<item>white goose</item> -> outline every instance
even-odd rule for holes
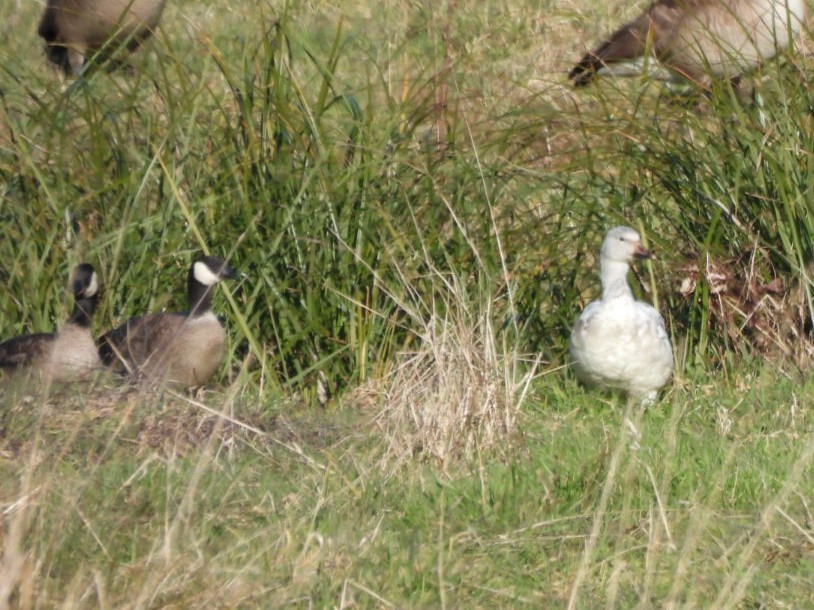
[[[624,390],[631,398],[650,404],[655,400],[659,390],[671,377],[673,365],[672,349],[662,316],[649,304],[634,299],[627,278],[630,262],[635,259],[651,258],[652,254],[642,246],[638,233],[632,228],[621,226],[610,230],[603,241],[600,254],[601,280],[603,291],[601,300],[590,303],[576,321],[571,334],[569,348],[577,378],[587,385]]]

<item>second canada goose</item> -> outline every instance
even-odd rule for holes
[[[71,289],[75,300],[74,311],[60,332],[52,333],[39,333],[20,336],[0,343],[0,368],[7,374],[29,373],[45,381],[68,382],[83,380],[102,367],[91,332],[91,320],[97,304],[99,285],[96,273],[90,264],[84,263],[76,266],[72,274]]]
[[[576,376],[586,385],[624,390],[630,397],[649,403],[654,402],[660,388],[665,385],[672,375],[673,359],[671,344],[665,328],[664,320],[657,310],[647,303],[635,300],[627,280],[629,265],[634,259],[652,258],[651,253],[643,247],[637,232],[633,228],[621,226],[610,230],[603,241],[600,254],[602,296],[600,300],[589,303],[578,318],[571,333],[569,347]]]
[[[38,34],[46,41],[46,54],[49,60],[67,72],[71,71],[75,74],[80,74],[87,59],[100,50],[111,53],[123,45],[132,52],[150,35],[157,25],[164,7],[165,0],[48,0],[47,4],[39,25]]]
[[[628,64],[642,58],[649,50],[675,75],[694,82],[706,88],[716,79],[735,79],[789,46],[791,40],[802,28],[806,11],[805,0],[655,0],[645,12],[613,33],[606,41],[584,56],[569,73],[569,77],[577,87],[585,85],[602,69],[607,67],[612,73],[614,65]]]
[[[102,335],[99,340],[99,355],[104,363],[120,373],[126,373],[150,383],[163,382],[182,387],[194,387],[202,385],[213,375],[223,360],[225,345],[225,331],[220,321],[212,311],[211,304],[214,286],[222,280],[238,278],[233,269],[222,259],[212,256],[203,256],[194,261],[188,272],[188,289],[189,311],[182,313],[152,313],[130,319],[122,325]]]

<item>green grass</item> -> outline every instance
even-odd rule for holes
[[[223,607],[290,604],[323,607],[345,603],[423,607],[561,606],[565,603],[595,508],[607,482],[608,459],[619,441],[619,409],[553,376],[537,386],[530,408],[522,415],[522,434],[507,446],[502,458],[476,460],[444,474],[419,462],[394,474],[375,466],[380,451],[355,411],[267,413],[249,419],[254,430],[222,423],[181,398],[156,404],[130,395],[100,407],[98,400],[52,402],[13,413],[3,424],[20,445],[6,452],[1,468],[8,495],[20,500],[6,512],[10,530],[21,520],[26,542],[17,550],[6,537],[6,551],[21,552],[36,580],[20,584],[34,587],[35,607],[49,607],[74,594],[76,607],[132,605],[190,607],[213,602]],[[745,371],[737,381],[756,385],[746,393],[718,390],[712,396],[704,389],[715,377],[695,377],[690,390],[674,390],[658,409],[643,413],[636,436],[624,428],[617,481],[610,493],[591,567],[580,598],[582,606],[680,602],[709,606],[727,582],[744,586],[741,604],[810,603],[811,540],[805,520],[811,479],[811,411],[785,401],[810,396],[809,384],[751,379]],[[221,395],[224,410],[240,407]],[[724,416],[732,420],[726,432],[720,422]],[[218,395],[208,395],[208,404],[218,404]]]
[[[168,5],[159,36],[125,69],[61,83],[46,65],[34,38],[39,5],[0,5],[2,93],[0,100],[0,316],[2,336],[54,329],[66,318],[65,281],[72,265],[89,260],[104,279],[105,292],[93,327],[99,333],[144,310],[184,309],[184,270],[201,249],[228,257],[247,278],[216,295],[229,330],[228,362],[206,392],[141,394],[102,379],[95,387],[0,395],[0,608],[533,607],[806,607],[814,604],[810,584],[814,559],[811,384],[805,375],[811,356],[811,96],[804,57],[792,54],[764,67],[757,104],[740,102],[724,87],[705,98],[680,97],[642,79],[604,82],[574,93],[565,82],[565,70],[580,52],[573,39],[617,24],[591,24],[596,7],[548,3],[461,2],[435,8],[401,3],[183,3]],[[604,230],[622,222],[640,229],[660,259],[638,271],[634,289],[665,313],[677,351],[677,376],[655,408],[625,411],[623,399],[581,389],[567,372],[567,330],[583,304],[597,295],[596,252]]]

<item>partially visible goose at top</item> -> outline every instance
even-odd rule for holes
[[[634,259],[652,258],[651,253],[642,246],[638,233],[632,228],[621,226],[609,230],[602,244],[600,255],[602,299],[590,303],[578,318],[571,333],[569,349],[573,362],[573,367],[578,379],[587,385],[622,390],[632,398],[651,404],[672,375],[673,359],[671,346],[662,316],[649,304],[635,300],[627,280],[629,265]]]
[[[645,12],[613,33],[607,40],[585,55],[568,74],[576,86],[586,85],[603,67],[612,72],[615,65],[627,64],[641,58],[650,50],[675,76],[682,77],[707,88],[714,79],[735,79],[788,47],[793,37],[801,31],[806,11],[805,0],[656,0]]]
[[[91,334],[92,317],[97,304],[99,283],[92,265],[84,263],[74,268],[70,287],[75,299],[74,311],[60,332],[51,333],[39,333],[20,336],[0,343],[0,366],[6,376],[15,376],[21,373],[29,373],[46,382],[68,382],[84,380],[101,367],[95,344]]]
[[[99,354],[103,362],[117,372],[126,373],[149,383],[165,383],[182,387],[197,387],[207,382],[223,361],[225,346],[225,331],[220,321],[212,311],[212,295],[215,285],[224,279],[233,279],[238,276],[224,260],[213,256],[202,256],[191,265],[188,275],[188,289],[189,311],[181,313],[151,313],[130,319],[122,325],[102,335],[99,340]]]
[[[46,41],[46,54],[49,60],[67,72],[71,71],[76,75],[80,74],[87,60],[101,50],[108,56],[123,46],[129,51],[133,51],[147,38],[151,35],[158,23],[166,0],[48,0],[47,4],[39,25],[38,34]]]

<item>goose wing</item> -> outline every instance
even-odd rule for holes
[[[54,333],[37,333],[17,337],[0,343],[0,369],[12,370],[31,365],[45,357],[56,336]]]

